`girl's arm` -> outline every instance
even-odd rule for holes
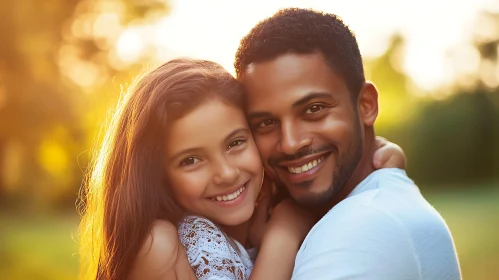
[[[267,225],[265,232],[253,270],[249,279],[252,280],[260,280],[271,279],[275,280],[286,279],[291,279],[296,255],[303,240],[316,221],[311,214],[291,200],[287,199],[277,205],[272,211],[272,215]]]

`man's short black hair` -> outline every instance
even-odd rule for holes
[[[307,9],[289,8],[280,10],[275,14],[259,23],[243,38],[237,51],[234,65],[238,79],[240,78],[249,64],[257,62],[269,61],[287,53],[307,54],[317,52],[323,55],[329,67],[338,75],[343,78],[351,94],[356,98],[365,80],[362,59],[355,36],[352,31],[348,28],[338,16]]]

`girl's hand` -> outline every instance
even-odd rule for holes
[[[264,238],[270,235],[292,241],[296,241],[299,245],[306,236],[317,220],[308,210],[300,206],[291,199],[286,199],[281,202],[272,210],[272,214],[268,223],[267,226]]]
[[[394,143],[390,142],[384,138],[376,135],[376,140],[375,145],[376,149],[374,153],[373,160],[373,165],[376,169],[387,168],[395,168],[406,169],[407,163],[406,156],[402,148]]]
[[[255,204],[255,209],[253,215],[251,219],[249,231],[248,236],[248,240],[252,247],[260,247],[272,209],[273,184],[268,177],[264,177],[264,180],[257,200]]]

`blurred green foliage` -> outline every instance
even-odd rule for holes
[[[404,129],[407,136],[407,150],[410,161],[409,173],[417,180],[424,183],[441,183],[442,185],[452,183],[465,183],[472,184],[476,182],[499,180],[498,158],[499,130],[499,109],[493,102],[499,102],[499,95],[497,91],[493,93],[481,91],[474,92],[463,92],[448,100],[424,104],[419,113],[416,121]]]
[[[18,207],[35,209],[56,208],[73,208],[77,193],[90,157],[89,151],[107,111],[120,94],[121,87],[131,80],[132,73],[137,72],[139,66],[132,65],[125,68],[112,64],[113,47],[116,43],[117,37],[128,25],[165,15],[170,8],[163,0],[134,1],[110,0],[51,0],[42,2],[31,0],[21,1],[1,1],[0,6],[0,35],[2,39],[0,46],[0,208],[11,209]],[[80,84],[86,81],[94,81],[90,84]]]
[[[400,36],[395,36],[389,49],[384,55],[372,61],[366,61],[367,77],[374,81],[380,93],[380,115],[376,125],[377,133],[400,145],[407,152],[408,162],[408,174],[420,185],[436,184],[440,188],[455,187],[454,183],[462,183],[499,182],[499,88],[489,88],[478,77],[471,88],[462,88],[458,86],[452,89],[453,93],[448,97],[440,100],[429,97],[418,97],[418,90],[411,87],[407,76],[398,69],[396,57],[404,43]],[[482,61],[492,61],[495,65],[499,65],[498,55],[499,41],[495,39],[487,42],[477,42],[476,49],[488,49],[482,56]],[[499,184],[489,184],[488,186],[498,188]],[[493,18],[499,25],[499,15]]]

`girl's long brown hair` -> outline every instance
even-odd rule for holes
[[[243,108],[242,87],[230,74],[219,65],[209,61],[189,59],[177,59],[168,62],[138,79],[119,103],[104,134],[101,146],[93,161],[80,195],[80,204],[82,215],[79,233],[82,265],[81,279],[125,279],[142,244],[149,233],[154,220],[164,219],[176,224],[182,218],[183,212],[172,197],[165,178],[164,150],[168,123],[183,116],[211,97],[217,98],[231,105]]]

